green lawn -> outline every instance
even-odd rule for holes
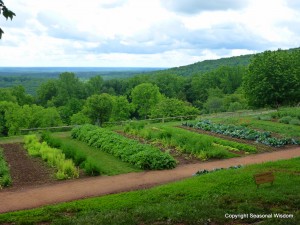
[[[117,158],[111,155],[96,148],[88,146],[87,144],[80,141],[75,140],[70,137],[70,132],[62,132],[60,133],[53,133],[53,136],[61,139],[64,143],[68,143],[74,146],[75,146],[86,155],[88,156],[89,160],[90,161],[99,168],[102,173],[102,174],[109,175],[114,175],[132,172],[137,172],[142,171],[137,168],[133,166],[128,163],[123,162]]]
[[[14,143],[19,142],[23,142],[23,140],[24,136],[13,136],[9,137],[0,137],[0,144]]]
[[[211,224],[243,224],[254,223],[275,225],[276,224],[298,224],[297,221],[300,221],[300,195],[299,188],[300,178],[299,174],[300,168],[300,158],[249,166],[239,169],[222,170],[197,177],[192,177],[182,181],[161,186],[151,189],[111,195],[49,206],[37,209],[4,214],[0,215],[0,223],[10,223],[25,224],[46,223],[50,222],[54,224],[103,224],[107,225],[112,224],[122,224],[126,225],[137,224],[209,224],[208,221],[214,222]],[[247,218],[235,220],[225,218],[225,214],[251,214],[271,214],[280,213],[293,215],[293,219],[253,219]],[[258,190],[253,180],[253,175],[264,171],[274,171],[275,175],[275,181],[273,186],[269,184],[263,184]]]

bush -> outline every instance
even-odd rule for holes
[[[290,120],[289,124],[294,125],[300,125],[300,120],[296,118],[294,118]]]
[[[289,124],[290,122],[293,118],[290,116],[285,116],[279,119],[280,124],[281,123]]]
[[[12,182],[8,165],[4,159],[4,157],[2,149],[0,149],[0,189],[2,189],[2,187],[6,187],[11,185]]]

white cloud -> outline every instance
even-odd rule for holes
[[[297,0],[249,0],[245,1],[235,0],[214,0],[208,1],[188,0],[90,0],[85,3],[78,0],[50,1],[28,0],[16,0],[14,1],[5,1],[6,5],[18,15],[11,21],[6,21],[1,17],[1,26],[5,33],[0,41],[0,66],[168,66],[178,66],[196,62],[200,60],[257,52],[269,49],[298,47],[300,43],[300,21],[299,4]]]

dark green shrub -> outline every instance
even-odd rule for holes
[[[290,116],[285,116],[279,119],[280,124],[281,123],[289,124],[290,122],[293,118]]]
[[[300,120],[296,118],[292,118],[294,119],[290,120],[289,124],[294,125],[300,125]]]
[[[101,172],[99,168],[93,163],[88,159],[84,162],[83,166],[84,164],[84,169],[86,174],[92,176],[97,176],[101,174]]]

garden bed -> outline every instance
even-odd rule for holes
[[[168,152],[178,163],[178,165],[184,165],[188,164],[199,163],[201,160],[197,158],[190,154],[183,153],[178,151],[173,147],[166,147],[162,144],[158,142],[155,142],[147,140],[144,138],[136,136],[135,135],[126,133],[122,131],[115,131],[119,134],[125,137],[136,140],[143,144],[149,144],[153,145],[158,148],[163,152]]]
[[[50,168],[39,158],[33,158],[29,156],[21,144],[22,143],[11,143],[7,144],[2,144],[0,145],[3,150],[5,158],[10,168],[10,172],[12,179],[12,188],[16,189],[21,188],[28,186],[33,186],[37,185],[48,184],[56,182],[56,180],[53,176],[54,172],[54,168]]]

